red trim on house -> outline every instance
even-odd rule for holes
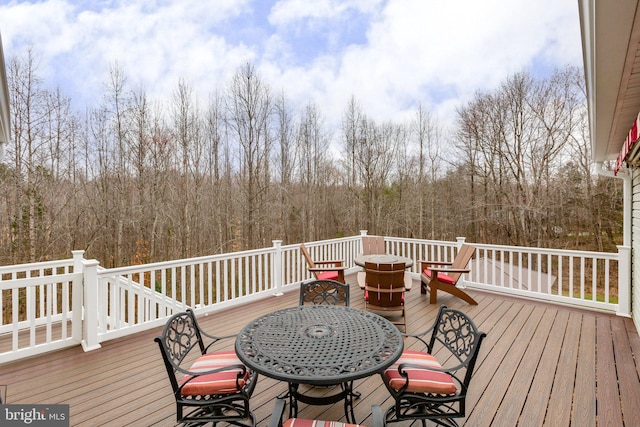
[[[630,130],[623,144],[620,152],[617,158],[616,163],[614,170],[614,174],[616,175],[622,166],[622,164],[631,150],[632,146],[637,142],[639,138],[640,126],[640,113],[639,113]]]

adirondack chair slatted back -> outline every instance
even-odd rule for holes
[[[300,244],[300,250],[304,257],[306,261],[309,268],[315,268],[315,264],[312,259],[308,250],[304,244]],[[317,279],[317,274],[314,273],[314,276],[315,274]]]
[[[403,263],[387,264],[378,264],[366,261],[365,266],[366,281],[365,288],[365,309],[376,312],[385,313],[385,316],[395,314],[400,316],[400,320],[390,320],[398,326],[402,325],[406,329],[405,294],[405,269],[406,265]]]
[[[467,244],[462,244],[455,257],[451,266],[452,269],[465,269],[470,261],[474,254],[476,249],[472,246]],[[457,282],[463,273],[457,272],[447,273],[452,278]]]
[[[382,254],[386,253],[384,236],[362,236],[363,255]]]
[[[314,261],[305,245],[301,243],[300,250],[307,264],[307,270],[312,273],[316,280],[335,280],[341,283],[345,283],[344,275],[345,267],[342,260],[326,260]]]

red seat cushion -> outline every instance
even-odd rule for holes
[[[324,421],[304,419],[295,418],[291,418],[284,422],[283,427],[363,427],[355,424],[348,424],[340,422],[332,421]]]
[[[429,353],[412,350],[405,350],[397,361],[383,373],[385,379],[392,389],[399,390],[406,384],[406,379],[399,374],[398,370],[398,366],[403,363],[421,366],[421,369],[407,368],[405,370],[408,375],[409,384],[406,391],[417,393],[454,394],[457,388],[451,376],[447,373],[438,371],[443,369],[438,361]]]
[[[456,281],[445,273],[441,272],[438,272],[437,275],[439,282],[455,285]],[[428,269],[424,269],[423,272],[427,277],[431,278],[432,274],[430,270]]]
[[[186,396],[192,396],[216,394],[228,394],[237,392],[238,388],[236,382],[238,375],[240,368],[199,376],[188,382],[182,389],[181,395]],[[242,364],[233,350],[202,355],[194,362],[189,370],[193,372],[200,372]],[[239,384],[242,388],[248,377],[249,372],[247,371],[244,377],[240,379]],[[180,385],[185,384],[192,376],[186,375],[181,380]]]
[[[327,271],[318,274],[318,280],[337,280],[340,274],[336,271]]]

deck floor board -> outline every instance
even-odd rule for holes
[[[604,426],[632,426],[640,417],[638,402],[640,398],[640,339],[632,321],[606,314],[478,292],[469,291],[480,304],[473,306],[447,295],[438,295],[438,303],[461,309],[470,315],[487,336],[483,344],[469,394],[466,417],[459,424],[470,426],[511,425],[532,426],[555,425]],[[7,385],[7,403],[70,404],[71,426],[175,426],[175,408],[168,380],[154,339],[161,331],[161,327],[103,343],[101,348],[85,354],[79,346],[19,361],[0,365],[0,384]],[[297,291],[198,318],[203,329],[218,335],[235,334],[252,318],[279,308],[298,305]],[[363,395],[353,403],[356,420],[367,425],[371,424],[371,405],[378,404],[386,408],[393,404],[379,375],[356,381],[354,388]],[[415,333],[427,329],[435,318],[438,305],[430,305],[417,282],[406,297],[408,332]],[[276,396],[286,390],[286,384],[260,376],[251,404],[259,426],[267,426]],[[299,416],[344,421],[343,405],[315,406],[300,405]],[[365,309],[361,292],[351,274],[352,307]],[[331,388],[317,388],[313,393],[331,393]],[[418,348],[416,344],[407,341],[408,347]],[[233,340],[225,344],[232,348]]]

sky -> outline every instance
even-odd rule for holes
[[[403,121],[412,119],[420,103],[444,126],[455,121],[455,109],[464,105],[478,91],[493,91],[512,74],[525,71],[544,78],[555,68],[570,65],[583,67],[577,0],[87,0],[0,1],[0,32],[7,62],[13,56],[23,57],[30,47],[38,60],[38,72],[50,88],[60,87],[79,111],[96,105],[103,93],[109,70],[115,63],[123,70],[131,89],[143,88],[154,99],[169,100],[181,79],[189,84],[203,103],[217,90],[223,90],[240,67],[251,62],[274,93],[284,92],[293,107],[300,109],[313,102],[323,114],[328,127],[339,129],[341,118],[352,95],[369,117],[377,121]]]

